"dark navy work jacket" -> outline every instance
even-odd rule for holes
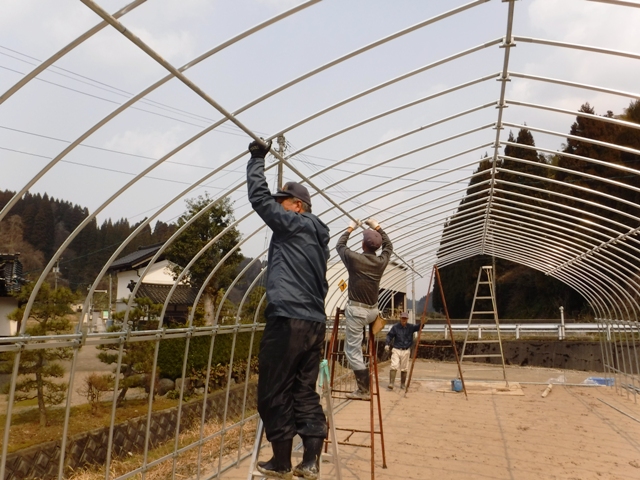
[[[248,162],[247,171],[248,196],[253,208],[273,232],[269,250],[266,291],[268,304],[265,311],[266,318],[284,317],[321,322],[326,322],[324,303],[328,288],[326,277],[327,263],[329,256],[329,228],[317,217],[310,213],[297,213],[285,210],[271,195],[264,174],[264,159],[252,157]]]

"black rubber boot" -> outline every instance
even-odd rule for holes
[[[369,375],[369,369],[363,369],[361,370],[354,370],[356,381],[358,387],[356,391],[346,394],[347,398],[353,399],[370,400],[369,383],[370,382]]]
[[[401,389],[405,389],[406,387],[405,385],[407,376],[407,372],[403,372],[405,371],[401,372],[401,383],[400,387]]]
[[[293,439],[276,442],[272,442],[273,457],[269,461],[263,462],[257,462],[256,468],[259,472],[268,477],[288,480],[292,480],[292,471],[291,458]]]
[[[388,388],[389,390],[393,390],[394,386],[395,379],[397,371],[398,370],[390,370],[390,378]]]
[[[312,437],[302,436],[304,450],[302,462],[296,466],[293,472],[293,475],[309,480],[317,480],[319,475],[320,459],[324,442],[324,437]]]

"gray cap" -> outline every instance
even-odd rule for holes
[[[404,318],[408,319],[409,317],[409,316],[408,312],[402,312],[400,315],[401,320],[403,318]]]

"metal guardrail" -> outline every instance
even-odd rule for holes
[[[500,324],[499,328],[501,334],[510,333],[515,335],[516,340],[527,334],[542,334],[557,335],[559,340],[565,339],[568,333],[580,334],[599,333],[602,331],[602,326],[598,327],[597,323],[581,323],[567,324],[563,325],[558,323],[517,323],[515,324]],[[496,333],[497,329],[494,323],[488,323],[486,324],[475,324],[471,326],[471,331],[476,331],[479,339],[482,338],[483,333]],[[423,328],[423,332],[430,333],[443,333],[445,340],[448,336],[448,329],[447,325],[432,325],[426,324]],[[468,329],[467,325],[459,324],[453,324],[451,327],[454,333],[464,332]]]
[[[596,323],[572,323],[563,325],[559,323],[520,323],[500,324],[500,334],[513,334],[517,340],[526,335],[542,334],[557,335],[559,340],[565,339],[568,334],[584,334],[601,333],[606,330],[607,334],[607,340],[611,340],[611,332],[628,332],[628,328],[622,323],[616,327],[612,324],[604,325]],[[430,324],[428,323],[423,326],[423,332],[435,334],[442,333],[444,339],[448,339],[448,326],[445,324]],[[496,333],[497,329],[494,323],[488,323],[484,324],[472,324],[471,331],[477,332],[478,339],[482,338],[483,333]],[[468,327],[467,323],[453,324],[451,326],[454,333],[461,333],[466,331]],[[386,334],[393,325],[387,325],[383,328],[382,332]]]

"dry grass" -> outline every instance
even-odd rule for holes
[[[233,454],[236,459],[240,441],[240,434],[242,430],[242,451],[246,452],[253,447],[256,428],[256,420],[247,423],[242,427],[236,427],[226,432],[224,436],[224,444],[222,450],[223,457]],[[214,472],[218,469],[218,463],[220,456],[221,436],[216,436],[202,446],[200,459],[201,471]],[[176,471],[175,478],[180,479],[190,478],[196,475],[198,471],[198,448],[194,447],[179,455],[176,459]],[[143,466],[143,453],[138,453],[125,458],[114,459],[110,466],[110,477],[115,478]],[[145,480],[163,480],[171,477],[174,466],[174,459],[170,458],[148,470],[145,476]],[[70,480],[100,480],[105,478],[105,466],[101,465],[74,472],[67,478]],[[200,424],[180,434],[178,448],[194,444],[200,439]],[[174,451],[175,441],[173,439],[148,452],[147,464]],[[219,422],[211,422],[204,425],[204,437],[221,432],[222,426]],[[142,478],[141,473],[131,478]]]
[[[12,452],[38,444],[58,440],[62,437],[65,408],[49,408],[48,413],[49,426],[42,428],[39,424],[39,412],[37,408],[29,408],[13,413],[9,441],[8,451]],[[111,422],[111,402],[101,402],[96,414],[92,414],[90,405],[86,404],[71,407],[68,435],[72,435],[109,426]],[[148,399],[127,399],[122,406],[116,409],[115,423],[117,424],[146,414],[148,406]],[[153,404],[153,412],[178,406],[178,400],[172,400],[157,396]],[[6,415],[0,415],[0,424],[4,425]]]

